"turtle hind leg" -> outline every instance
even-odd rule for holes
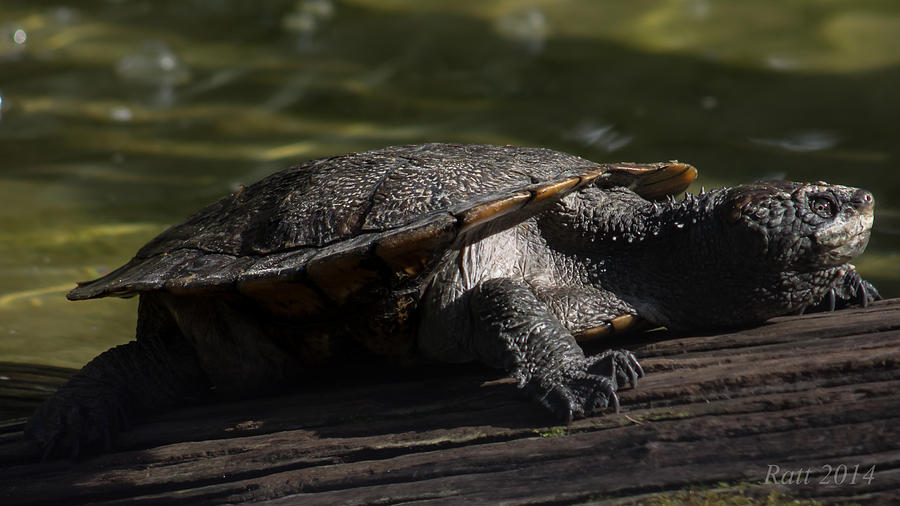
[[[612,350],[587,358],[573,336],[552,313],[549,307],[537,298],[531,288],[524,283],[510,279],[491,279],[480,284],[472,293],[469,306],[477,330],[470,347],[481,360],[491,365],[505,367],[518,382],[520,387],[531,391],[538,400],[566,422],[610,406],[618,408],[617,388],[626,382],[634,384],[643,372],[633,355],[627,351]]]
[[[173,408],[192,396],[198,397],[209,391],[209,384],[202,372],[192,347],[180,334],[170,316],[153,300],[143,295],[139,311],[138,339],[106,351],[89,362],[52,396],[39,407],[29,420],[25,430],[26,436],[36,440],[42,447],[45,458],[52,456],[65,456],[74,457],[99,450],[110,449],[117,433],[127,428],[132,418],[144,414]]]

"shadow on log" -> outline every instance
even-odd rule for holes
[[[622,412],[582,419],[560,427],[535,402],[523,402],[512,383],[482,369],[462,368],[453,373],[379,383],[319,387],[302,393],[243,402],[187,408],[151,419],[119,437],[116,452],[76,461],[39,462],[33,446],[21,439],[22,418],[0,426],[0,504],[114,503],[151,504],[271,501],[277,504],[358,504],[421,501],[454,503],[458,501],[560,503],[593,501],[613,503],[720,500],[742,496],[779,502],[797,497],[830,502],[900,504],[900,298],[861,309],[777,319],[761,327],[713,336],[677,337],[653,331],[627,343],[640,357],[647,374],[637,389],[621,392]]]

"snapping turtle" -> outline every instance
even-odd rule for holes
[[[644,374],[631,352],[620,350],[587,357],[576,342],[645,324],[680,330],[744,326],[820,304],[827,309],[854,301],[865,304],[879,295],[847,262],[866,247],[873,217],[873,198],[867,191],[821,183],[765,182],[674,198],[696,177],[696,169],[683,163],[600,164],[546,149],[476,145],[431,144],[401,146],[314,160],[275,174],[209,206],[147,243],[130,262],[97,280],[80,284],[67,295],[71,300],[140,295],[137,340],[109,350],[91,361],[36,412],[25,430],[53,453],[106,444],[132,415],[163,409],[213,390],[221,396],[247,395],[359,356],[367,361],[421,356],[451,362],[475,360],[503,368],[543,404],[566,420],[618,404],[616,389]]]

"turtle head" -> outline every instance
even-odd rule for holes
[[[830,295],[848,303],[877,294],[869,284],[863,281],[848,262],[863,251],[867,244],[873,221],[874,199],[868,191],[823,183],[802,183],[782,181],[768,181],[718,190],[697,196],[689,196],[667,219],[674,224],[669,234],[661,233],[665,247],[655,244],[651,252],[663,251],[644,265],[656,264],[651,280],[662,280],[663,286],[652,289],[653,300],[628,299],[652,321],[678,330],[723,328],[756,324],[776,316],[785,315],[822,303]],[[685,216],[698,216],[696,226],[679,227],[688,221]],[[677,277],[681,282],[666,281]]]
[[[726,221],[733,226],[744,228],[755,238],[757,253],[762,255],[772,268],[785,271],[810,272],[843,265],[862,252],[867,245],[873,221],[874,199],[869,191],[821,182],[813,183],[800,183],[784,181],[769,181],[732,188],[727,191],[726,203],[721,209]]]
[[[822,303],[830,295],[830,306],[834,307],[835,294],[842,301],[866,300],[870,293],[877,294],[872,286],[863,281],[848,262],[864,250],[868,242],[873,221],[874,199],[869,191],[824,183],[802,183],[783,181],[767,181],[724,190],[715,212],[720,229],[724,229],[715,254],[721,261],[719,271],[729,271],[724,283],[719,283],[707,297],[710,309],[719,304],[723,324],[752,324],[776,316],[788,314]],[[716,286],[716,280],[707,280],[706,286]]]

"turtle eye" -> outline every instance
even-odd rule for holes
[[[837,211],[837,206],[833,199],[823,196],[813,197],[811,201],[811,209],[819,216],[826,219],[834,217]]]

